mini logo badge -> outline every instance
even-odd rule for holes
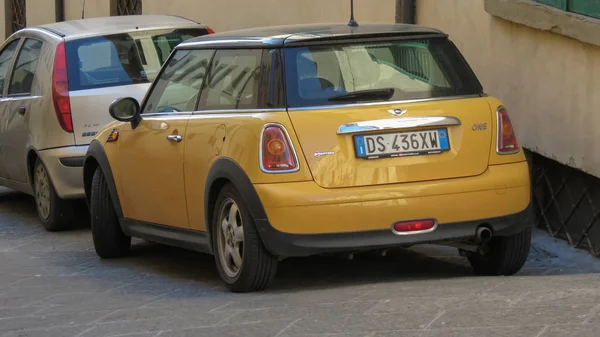
[[[400,116],[404,115],[407,111],[408,110],[398,108],[396,109],[392,109],[388,110],[389,113],[396,116]]]
[[[328,151],[326,152],[315,152],[314,155],[316,157],[320,157],[329,155],[333,155],[335,153],[332,151]]]

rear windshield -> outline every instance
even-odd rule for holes
[[[73,91],[97,88],[153,82],[162,66],[176,45],[191,38],[207,34],[206,29],[162,29],[158,30],[132,32],[88,38],[71,41],[66,43],[67,62],[69,82],[69,90]]]
[[[389,99],[370,95],[359,95],[346,99],[333,98],[333,97],[357,92],[393,88],[393,95],[388,101],[435,98],[449,96],[479,94],[482,90],[479,82],[454,45],[448,39],[439,39],[388,41],[379,43],[359,43],[353,44],[288,48],[284,50],[288,107],[302,107],[383,101]]]

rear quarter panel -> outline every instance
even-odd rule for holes
[[[97,132],[113,120],[108,111],[108,108],[115,99],[122,97],[133,97],[141,103],[151,83],[145,83],[143,84],[137,84],[120,86],[116,86],[94,89],[71,91],[70,93],[73,124],[75,141],[77,145],[82,145],[89,144]]]
[[[204,194],[206,186],[206,178],[211,167],[220,158],[230,158],[240,166],[253,184],[262,184],[306,181],[313,180],[286,112],[283,110],[275,112],[251,113],[204,114],[200,113],[195,114],[189,121],[185,137],[185,143],[184,166],[186,190],[191,229],[206,230],[204,214]],[[299,170],[293,173],[277,174],[264,173],[260,168],[259,159],[259,147],[260,133],[264,125],[269,122],[278,123],[286,128],[297,153],[299,164]]]
[[[29,132],[28,147],[37,150],[69,146],[74,145],[74,138],[73,133],[65,132],[61,127],[58,122],[54,108],[52,97],[52,76],[55,53],[56,48],[60,40],[44,39],[44,42],[41,55],[35,75],[35,82],[37,86],[34,93],[40,96],[30,108],[29,125]]]

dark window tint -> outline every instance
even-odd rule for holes
[[[259,87],[260,73],[263,51],[256,49],[251,50],[243,49],[236,50],[221,50],[216,52],[207,81],[207,84],[203,90],[201,96],[199,110],[237,109],[236,108],[244,109],[257,108],[259,97],[258,93]]]
[[[82,39],[68,42],[66,46],[69,82],[69,89],[73,91],[96,88],[153,82],[162,66],[175,46],[182,42],[191,38],[207,34],[206,29],[168,29],[166,30],[159,30],[132,32]]]
[[[286,83],[288,106],[299,107],[359,102],[379,101],[381,97],[364,95],[345,100],[329,99],[333,97],[366,90],[394,88],[394,94],[389,100],[403,100],[432,98],[448,96],[476,94],[481,92],[480,84],[454,45],[446,39],[432,39],[430,40],[409,41],[405,40],[380,43],[360,43],[343,45],[298,47],[285,50]]]
[[[15,67],[11,77],[9,89],[9,95],[17,95],[30,94],[32,87],[40,55],[43,42],[32,39],[26,39],[19,53]]]
[[[4,92],[5,83],[9,68],[13,59],[13,57],[20,41],[20,39],[17,39],[8,44],[0,53],[0,96],[2,96]]]
[[[178,50],[173,56],[156,82],[148,99],[143,110],[144,113],[153,112],[194,111],[197,103],[199,94],[207,71],[208,66],[214,52],[211,50]]]

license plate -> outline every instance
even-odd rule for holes
[[[357,157],[371,159],[391,157],[398,157],[441,153],[450,149],[449,144],[447,129],[441,129],[391,133],[354,136]]]

